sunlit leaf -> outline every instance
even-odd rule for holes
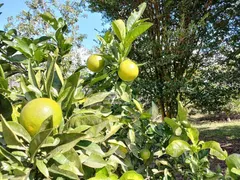
[[[126,35],[126,30],[124,21],[120,19],[113,21],[112,24],[112,28],[114,32],[121,42],[122,41],[123,41]]]
[[[0,120],[1,118],[3,133],[2,131],[4,139],[7,145],[11,145],[22,146],[24,145],[21,143],[19,139],[9,125],[2,115],[0,113]]]
[[[28,142],[32,141],[31,140],[31,137],[24,127],[20,124],[16,122],[10,121],[8,123],[13,132],[18,136],[22,138]]]
[[[177,100],[178,102],[178,108],[177,121],[186,121],[187,119],[187,115],[188,113],[186,108],[182,106],[184,105],[182,103],[179,99],[179,96]]]
[[[40,14],[40,15],[43,19],[45,21],[51,25],[55,30],[58,28],[58,23],[55,17],[49,12],[45,12],[44,14]]]
[[[206,141],[208,142],[204,142],[202,145],[202,149],[210,149],[210,154],[215,156],[220,160],[224,160],[226,159],[228,155],[227,151],[223,150],[221,149],[223,148],[221,148],[219,143],[215,141]]]
[[[87,97],[86,102],[85,100],[84,107],[85,107],[101,102],[108,96],[113,93],[109,92],[100,92],[95,94],[94,94],[89,97]]]
[[[166,153],[173,157],[178,157],[184,153],[185,152],[191,149],[189,148],[190,146],[186,141],[180,140],[175,140],[173,141],[168,145],[166,149]]]
[[[198,143],[199,139],[199,131],[195,128],[191,127],[193,128],[187,128],[187,135],[194,145],[196,145]]]
[[[43,161],[43,160],[36,159],[36,165],[39,171],[47,178],[49,178],[49,172],[47,167]]]
[[[5,147],[0,146],[0,156],[1,154],[0,158],[2,156],[9,160],[13,163],[16,163],[22,166],[22,162],[17,159],[13,154],[9,152],[5,149],[3,148]]]
[[[59,175],[65,177],[69,179],[74,179],[78,180],[79,179],[77,175],[77,174],[74,173],[70,171],[61,169],[55,165],[53,165],[49,168],[49,172],[55,174],[55,175]]]
[[[139,11],[134,10],[129,17],[127,21],[127,30],[129,31],[134,23],[138,20],[139,20],[143,13],[146,7],[146,3],[143,3],[138,6]]]
[[[94,168],[101,168],[107,165],[106,164],[106,163],[103,158],[99,155],[92,153],[87,160],[83,162],[84,165]]]
[[[135,27],[128,32],[125,39],[124,43],[124,47],[126,48],[130,47],[133,42],[134,41],[141,35],[150,28],[153,24],[149,22],[146,22],[142,23],[136,27]]]

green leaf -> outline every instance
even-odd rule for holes
[[[113,93],[109,92],[100,92],[98,93],[92,94],[91,96],[87,98],[84,104],[84,108],[85,107],[101,102],[108,96]]]
[[[29,58],[28,65],[28,75],[30,83],[36,87],[39,88],[37,82],[35,74],[32,67],[31,61]]]
[[[78,102],[79,100],[83,100],[84,96],[85,96],[84,91],[82,87],[77,87],[74,93],[74,102]]]
[[[144,22],[130,30],[127,34],[124,42],[124,46],[125,48],[129,48],[133,42],[135,40],[146,31],[150,28],[153,24],[149,22]]]
[[[168,124],[171,128],[173,132],[176,136],[180,136],[182,134],[182,130],[179,124],[177,124],[177,122],[173,119],[171,119],[167,117],[165,117],[164,120],[164,122]]]
[[[131,143],[135,143],[135,133],[133,129],[129,129],[128,134],[128,138],[130,139]]]
[[[74,165],[74,164],[70,162],[71,163],[66,163],[59,166],[60,169],[66,170],[72,172],[77,175],[80,176],[84,175],[78,170],[79,169],[75,166]]]
[[[53,127],[53,116],[52,115],[50,116],[42,122],[39,132],[44,131],[50,129],[54,128]]]
[[[49,55],[48,64],[46,79],[46,83],[45,85],[46,91],[49,97],[50,97],[51,93],[51,89],[54,77],[54,69],[56,60],[50,56]]]
[[[178,157],[184,153],[185,152],[190,150],[190,146],[186,141],[180,140],[175,140],[173,141],[167,146],[166,151],[167,154],[173,157]]]
[[[62,31],[62,29],[60,28],[56,31],[55,36],[55,37],[57,41],[58,45],[62,51],[62,49],[64,44],[64,37]]]
[[[72,149],[62,154],[63,153],[58,153],[53,156],[53,159],[58,163],[62,165],[66,164],[70,164],[76,168],[82,173],[84,172],[82,168],[82,165],[79,157],[76,151],[72,148]],[[76,171],[77,173],[75,174],[80,174],[78,173],[80,172]],[[68,169],[64,168],[62,168],[66,170]]]
[[[122,82],[118,87],[117,85],[116,91],[120,97],[123,101],[130,102],[131,100],[131,90],[128,85],[124,82]]]
[[[40,38],[34,39],[33,43],[36,44],[42,43],[42,42],[50,40],[52,37],[50,36],[41,36]]]
[[[62,85],[64,84],[64,80],[61,69],[60,68],[56,62],[55,65],[55,69],[58,77]]]
[[[67,132],[72,133],[81,133],[85,131],[91,127],[92,126],[86,125],[81,125],[75,128],[76,129],[71,130],[67,129],[70,130]]]
[[[3,133],[2,131],[4,139],[7,145],[12,145],[19,146],[23,147],[23,145],[20,141],[19,139],[11,128],[6,121],[2,115],[0,113],[0,120],[1,118]]]
[[[101,156],[97,154],[91,153],[89,157],[83,162],[83,164],[89,167],[96,168],[101,168],[107,165],[107,164]]]
[[[28,142],[28,144],[31,140],[31,137],[24,127],[20,124],[16,122],[12,121],[8,121],[8,124],[14,133],[16,135],[22,138]]]
[[[44,14],[40,14],[40,18],[41,16],[43,20],[48,23],[56,30],[57,30],[58,26],[58,22],[54,16],[49,12],[45,12]]]
[[[233,173],[239,176],[240,176],[240,169],[232,168],[231,171]]]
[[[43,161],[43,160],[36,159],[36,165],[39,171],[47,178],[49,178],[49,172],[47,167]]]
[[[225,161],[229,171],[230,176],[235,179],[239,179],[239,176],[237,175],[240,175],[239,173],[240,167],[240,154],[238,154],[234,153],[234,154],[229,155],[226,159]]]
[[[16,54],[10,57],[11,56],[4,56],[6,59],[12,62],[17,62],[17,63],[27,60],[27,57],[25,55],[21,54]]]
[[[82,125],[86,125],[93,126],[99,124],[103,121],[101,118],[101,116],[97,115],[88,115],[80,114],[77,114],[73,115],[70,119],[65,125],[65,129],[69,129],[70,127],[75,128]]]
[[[48,152],[49,157],[51,157],[55,155],[57,153],[64,153],[68,151],[74,147],[80,140],[86,139],[90,136],[84,134],[72,133],[62,133],[64,134],[59,134],[54,137],[55,138],[59,138],[60,140],[60,142],[57,147],[52,147],[48,148]]]
[[[58,138],[54,139],[54,138],[50,136],[48,137],[47,138],[44,142],[44,144],[42,144],[41,148],[50,147],[55,147],[59,144],[60,140]]]
[[[14,163],[16,163],[20,165],[21,167],[22,165],[21,161],[18,160],[13,154],[9,152],[5,149],[3,148],[5,147],[0,146],[0,158],[2,156]]]
[[[83,173],[82,165],[79,157],[76,151],[72,148],[72,149],[64,153],[64,155],[68,161],[72,162],[74,165],[75,166]]]
[[[199,140],[199,131],[195,128],[191,127],[193,128],[187,128],[187,135],[190,139],[195,146],[198,142]]]
[[[108,177],[106,176],[110,176],[109,175],[108,171],[106,167],[103,168],[99,169],[98,169],[95,175],[97,177],[104,176]]]
[[[120,164],[123,169],[127,169],[126,168],[127,165],[121,160],[116,156],[115,155],[111,155],[108,160],[107,164],[112,166],[115,167],[119,165]]]
[[[229,169],[232,169],[234,167],[238,169],[240,169],[240,154],[237,154],[235,153],[230,155],[225,159],[227,160],[225,160],[227,165]]]
[[[100,155],[102,157],[106,154],[104,153],[99,145],[95,143],[88,141],[82,141],[78,144],[78,148],[79,147],[87,151],[88,153],[86,154],[90,153],[94,153]]]
[[[40,63],[44,60],[45,56],[45,55],[42,49],[39,48],[35,50],[34,53],[33,60],[37,62],[38,63]]]
[[[134,10],[129,17],[127,21],[127,29],[128,31],[131,30],[132,27],[135,22],[139,20],[143,13],[146,7],[146,3],[143,3],[138,6],[139,10],[139,11]]]
[[[69,93],[70,95],[72,91],[72,87],[68,87],[66,88],[61,92],[60,93],[57,100],[58,103],[61,103],[68,97]],[[66,107],[68,106],[66,105],[64,106]],[[63,106],[65,105],[61,105]]]
[[[109,121],[105,120],[100,123],[89,128],[85,133],[86,134],[87,134],[92,137],[96,137],[100,135],[99,133],[105,128],[109,125]],[[95,142],[94,140],[91,141]]]
[[[216,157],[220,160],[224,160],[226,159],[228,155],[227,151],[223,151],[222,148],[221,148],[219,143],[215,141],[206,141],[208,142],[204,142],[202,145],[202,149],[210,149],[210,154],[215,156]]]
[[[4,71],[0,63],[0,78],[5,79],[5,76]]]
[[[178,108],[177,121],[186,121],[187,119],[187,115],[188,113],[186,108],[185,107],[184,108],[182,103],[179,99],[179,96],[177,99],[178,104]]]
[[[29,148],[29,152],[31,160],[33,159],[38,151],[41,147],[42,145],[50,134],[52,133],[53,129],[46,129],[48,130],[41,131],[34,136],[30,143]]]
[[[112,24],[112,28],[114,32],[120,41],[123,41],[126,35],[126,30],[124,21],[120,19],[113,21]]]
[[[6,119],[10,119],[12,114],[13,110],[10,100],[1,94],[0,95],[0,116],[2,113],[2,116]],[[0,84],[1,82],[1,77],[0,79]],[[0,86],[1,88],[1,84]]]
[[[1,77],[0,78],[0,90],[3,89],[3,90],[7,90],[8,88],[8,80]]]
[[[67,79],[67,82],[65,87],[68,88],[66,87],[71,87],[71,91],[70,89],[68,96],[63,102],[63,107],[66,107],[67,114],[70,109],[71,108],[74,97],[74,94],[78,85],[79,80],[80,76],[80,72],[76,72]]]
[[[135,105],[141,114],[142,113],[143,113],[142,103],[141,105],[137,100],[133,99],[133,101]]]
[[[79,179],[77,175],[76,174],[72,172],[67,170],[61,169],[55,165],[53,165],[49,168],[49,172],[50,172],[54,174],[59,175],[63,177],[65,177],[69,179],[73,179],[76,180],[74,179],[78,180]]]
[[[29,46],[30,45],[29,43],[29,39],[23,38],[21,39],[17,37],[16,39],[15,37],[16,42],[15,46],[12,48],[14,48],[19,51],[27,57],[31,57],[32,55],[32,53]]]
[[[106,72],[105,74],[98,76],[95,77],[91,79],[91,81],[89,85],[91,86],[98,82],[103,80],[107,78],[108,76],[108,75]]]
[[[111,125],[110,128],[109,132],[106,133],[104,140],[106,140],[113,135],[121,128],[123,124],[121,123],[116,123],[115,125]]]
[[[20,86],[22,90],[23,94],[24,92],[25,98],[29,101],[30,101],[38,97],[36,97],[36,96],[30,89],[26,84],[26,80],[27,81],[23,76],[20,78]]]

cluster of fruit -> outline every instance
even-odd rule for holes
[[[139,73],[139,69],[136,63],[129,59],[126,59],[120,63],[118,71],[118,76],[124,81],[132,81],[137,77]],[[89,70],[95,73],[97,73],[101,71],[104,68],[105,62],[104,58],[102,56],[95,54],[94,54],[90,56],[87,61],[87,66]]]

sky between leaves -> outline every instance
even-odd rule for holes
[[[82,34],[86,34],[87,38],[83,40],[83,43],[82,43],[85,48],[90,49],[97,45],[97,43],[93,41],[96,40],[96,35],[99,34],[96,30],[97,29],[98,31],[102,31],[104,27],[103,27],[101,18],[101,14],[99,13],[83,12],[87,14],[87,18],[80,18],[79,21],[80,33]],[[4,3],[0,10],[2,13],[0,16],[0,30],[4,30],[4,26],[7,22],[7,18],[10,16],[15,16],[17,15],[23,10],[27,11],[28,9],[25,3],[25,0],[0,0],[0,3]],[[107,25],[106,24],[105,28],[109,26]]]

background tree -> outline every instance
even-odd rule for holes
[[[146,62],[148,63],[141,67],[141,74],[138,82],[134,84],[136,91],[141,94],[142,99],[148,104],[153,100],[160,106],[162,113],[162,117],[167,116],[172,117],[176,112],[176,96],[186,90],[186,86],[191,80],[194,74],[199,71],[201,67],[225,62],[226,63],[237,58],[232,58],[239,54],[239,4],[234,0],[211,0],[199,1],[195,0],[191,1],[187,0],[155,0],[147,2],[147,8],[143,16],[148,18],[155,24],[146,34],[133,45],[130,57],[139,63]],[[116,1],[112,0],[106,1],[94,0],[87,0],[90,9],[94,12],[102,12],[105,20],[109,21],[120,17],[126,20],[126,15],[130,13],[130,9],[136,8],[143,0],[133,1],[129,0],[121,1]],[[222,58],[212,60],[215,54],[220,54]]]
[[[3,5],[3,3],[0,3],[0,9]],[[2,13],[3,12],[0,12],[0,16]]]
[[[215,64],[208,67],[201,67],[194,75],[187,87],[188,88],[185,92],[187,91],[186,96],[190,98],[189,102],[193,103],[196,108],[200,109],[205,112],[219,112],[224,111],[227,113],[231,111],[235,111],[234,103],[234,99],[238,99],[239,91],[240,87],[239,84],[239,80],[238,80],[240,76],[239,71],[239,64],[237,65],[232,61],[227,64],[219,65],[221,64]]]
[[[64,0],[66,1],[52,0],[48,1],[42,0],[27,0],[26,5],[30,9],[21,11],[20,14],[15,17],[12,16],[8,18],[8,22],[5,26],[5,30],[13,29],[17,29],[20,36],[34,37],[32,36],[48,35],[53,33],[51,26],[45,22],[43,20],[39,15],[45,12],[48,12],[52,14],[63,18],[67,23],[69,27],[68,30],[68,35],[73,39],[74,45],[78,45],[76,46],[80,48],[82,40],[87,36],[79,33],[79,29],[78,18],[87,16],[83,14],[83,10],[84,4],[82,0],[79,1],[75,0]]]
[[[70,54],[68,56],[64,56],[64,61],[62,61],[63,65],[62,68],[64,74],[68,73],[70,68],[71,72],[78,68],[81,63],[83,63],[85,56],[79,56],[78,52],[83,50],[82,44],[82,40],[87,36],[79,33],[79,26],[78,19],[87,16],[83,13],[83,9],[85,5],[84,0],[67,0],[63,1],[57,0],[52,0],[48,1],[42,0],[29,0],[25,2],[29,10],[23,10],[15,17],[12,16],[8,18],[8,23],[5,25],[4,30],[7,31],[11,29],[16,29],[19,36],[23,36],[27,37],[34,38],[42,36],[52,36],[55,32],[55,31],[50,24],[46,23],[40,15],[44,13],[47,19],[53,17],[53,16],[57,17],[61,17],[62,23],[64,25],[63,18],[67,25],[68,25],[68,29],[64,32],[64,36],[66,36],[66,40],[69,43],[73,43],[73,47]],[[45,13],[47,11],[49,15]]]

